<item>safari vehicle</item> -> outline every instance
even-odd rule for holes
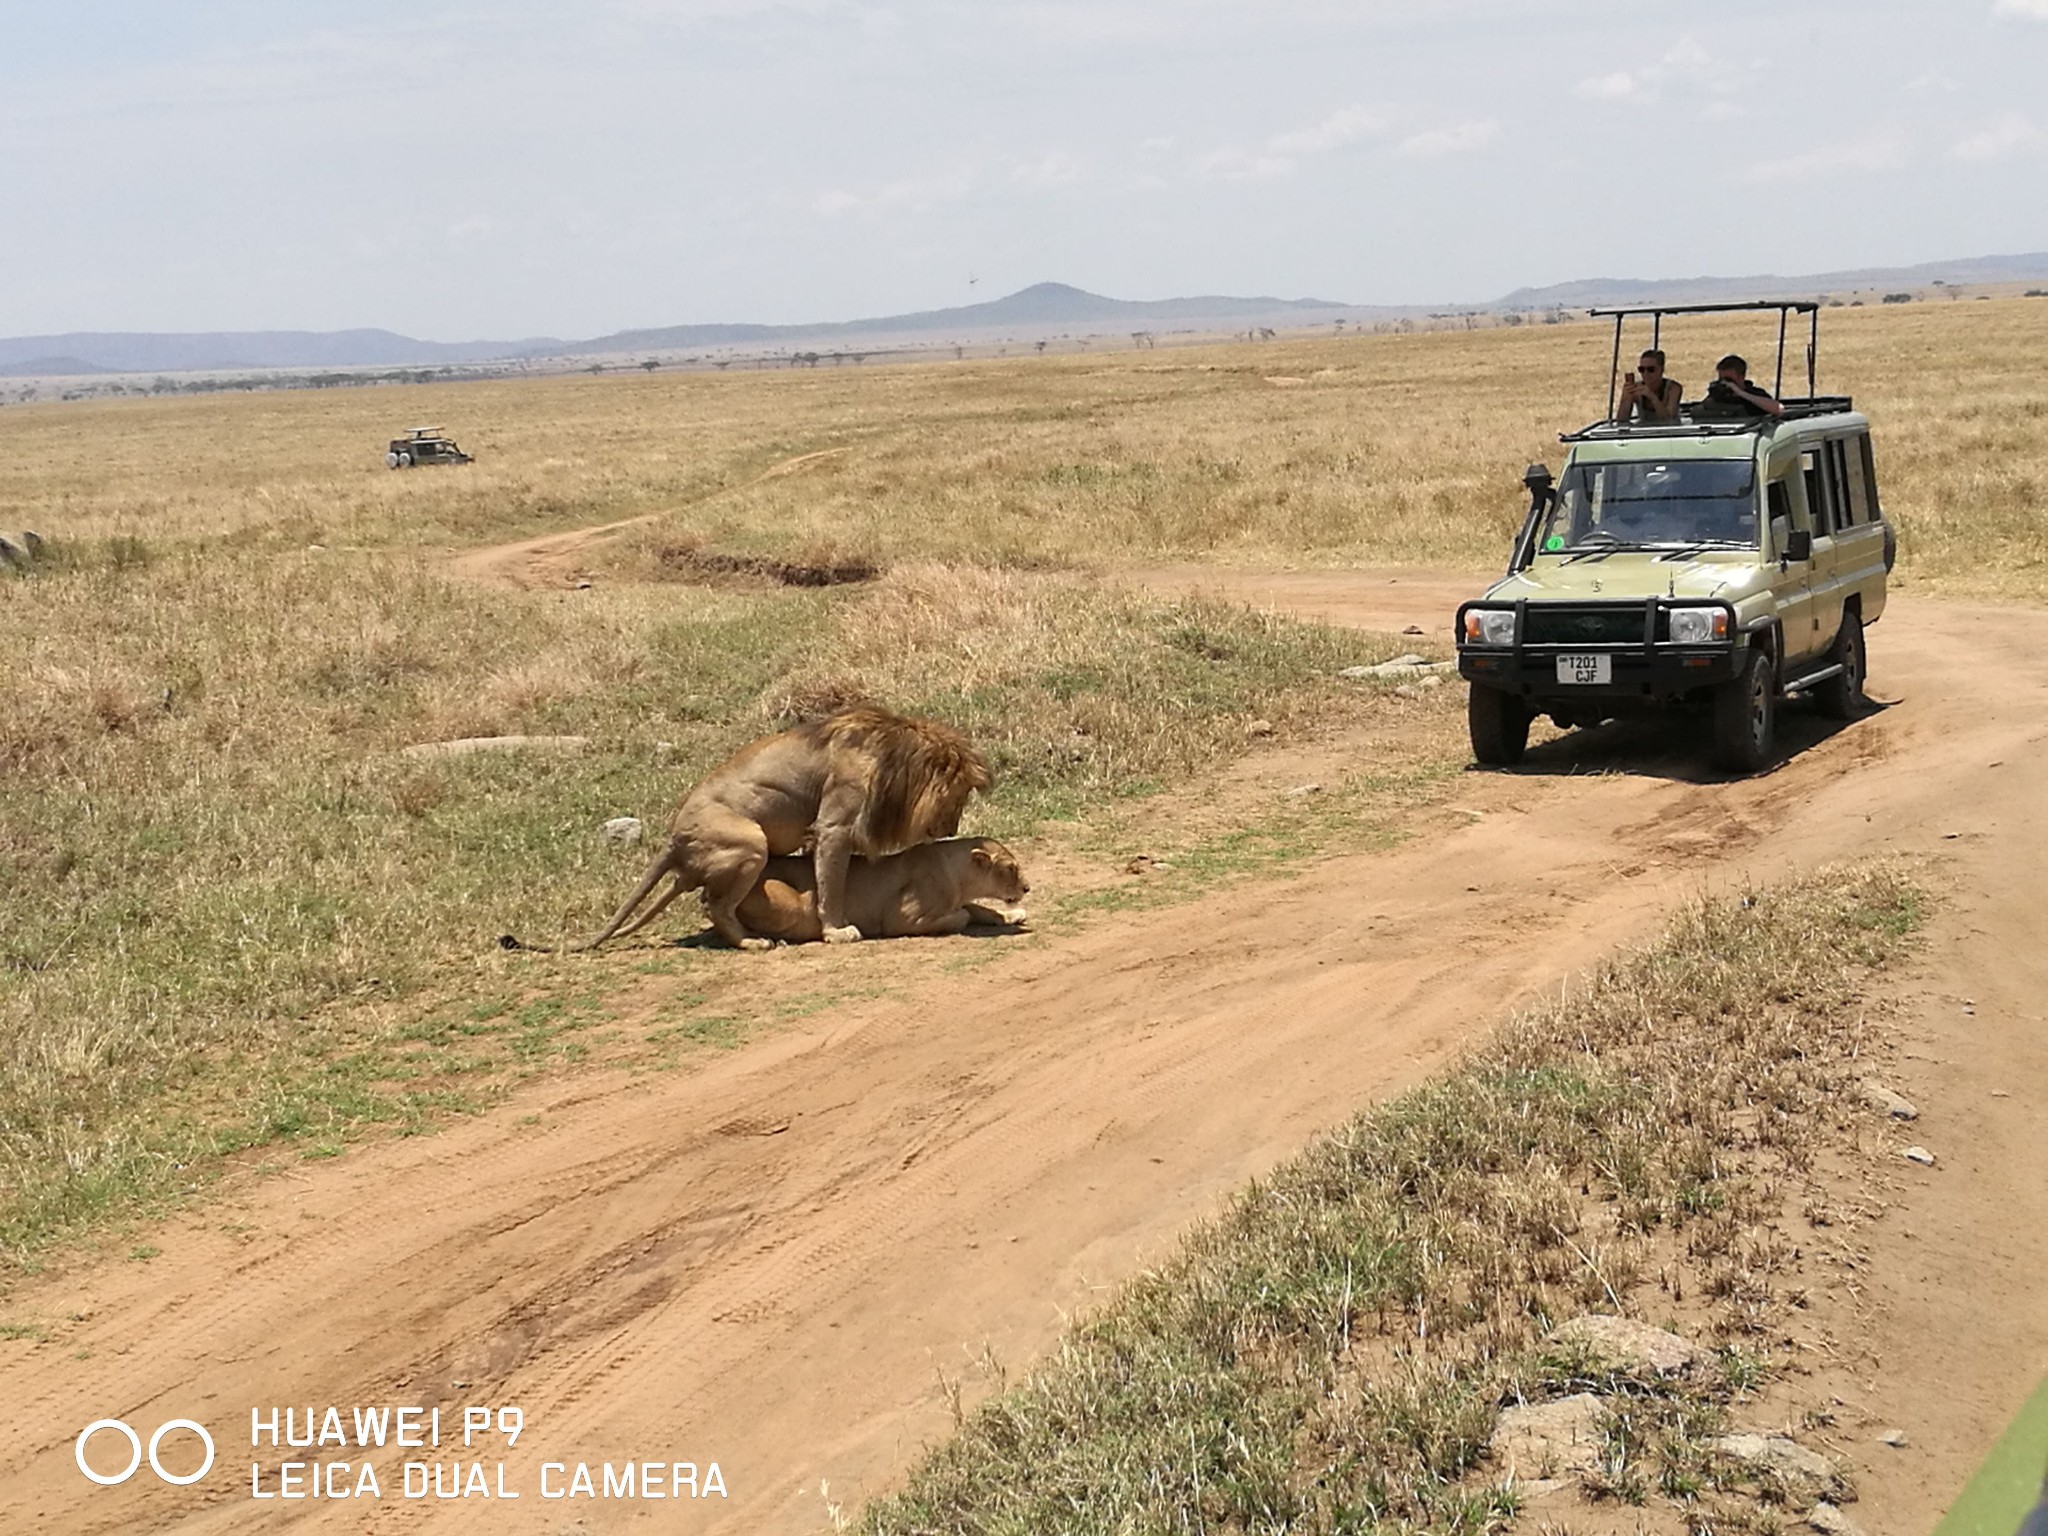
[[[1774,757],[1776,709],[1791,694],[1811,695],[1826,714],[1847,719],[1862,706],[1866,630],[1882,616],[1897,543],[1880,505],[1868,422],[1846,396],[1820,395],[1814,387],[1819,306],[1802,300],[1591,311],[1615,319],[1615,373],[1619,372],[1623,320],[1648,314],[1656,346],[1664,316],[1753,309],[1779,313],[1777,395],[1782,391],[1786,324],[1791,313],[1810,316],[1806,397],[1783,400],[1777,417],[1707,400],[1681,403],[1676,422],[1625,425],[1609,418],[1559,437],[1569,450],[1560,475],[1534,464],[1523,477],[1531,503],[1504,577],[1456,613],[1459,668],[1470,685],[1468,716],[1472,752],[1482,764],[1509,765],[1521,760],[1533,717],[1545,714],[1561,728],[1591,726],[1627,714],[1685,706],[1711,711],[1715,765],[1734,772],[1756,772]]]
[[[439,427],[416,427],[403,438],[391,440],[385,458],[386,465],[393,469],[435,464],[465,464],[473,462],[473,457],[465,452]]]

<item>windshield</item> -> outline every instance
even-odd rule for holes
[[[1545,552],[1614,547],[1713,544],[1753,547],[1758,542],[1753,465],[1750,460],[1713,459],[1578,464],[1567,472],[1543,524],[1536,547]]]

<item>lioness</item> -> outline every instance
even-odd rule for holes
[[[847,870],[845,917],[866,937],[894,937],[954,934],[974,923],[998,924],[1023,921],[1023,912],[1014,905],[1030,891],[1017,860],[1007,846],[990,838],[966,837],[921,844],[894,855],[852,859]],[[816,941],[823,936],[811,863],[799,858],[771,858],[763,875],[737,908],[740,921],[753,935],[792,942]]]
[[[956,832],[965,800],[992,782],[986,761],[961,734],[944,724],[861,705],[755,740],[705,777],[685,797],[671,820],[668,844],[650,865],[638,886],[596,935],[570,949],[585,950],[646,925],[682,892],[702,889],[707,916],[721,938],[738,947],[749,937],[736,914],[773,855],[791,855],[811,846],[823,939],[831,943],[857,941],[863,933],[844,913],[847,862],[855,855],[884,856]],[[627,923],[656,886],[669,875],[674,880],[645,913]],[[506,948],[527,948],[507,934],[499,940]]]

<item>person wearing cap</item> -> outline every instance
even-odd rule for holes
[[[1678,420],[1683,386],[1665,376],[1665,353],[1660,349],[1652,348],[1644,351],[1639,358],[1637,370],[1629,372],[1623,381],[1615,419],[1622,425],[1673,422]]]

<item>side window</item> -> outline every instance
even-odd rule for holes
[[[1784,477],[1770,480],[1767,489],[1768,520],[1774,524],[1782,521],[1788,531],[1792,526],[1792,507],[1789,483]]]
[[[1801,451],[1801,463],[1805,481],[1806,498],[1815,538],[1825,537],[1834,531],[1835,523],[1821,444]]]
[[[1832,495],[1837,529],[1853,526],[1865,520],[1850,481],[1848,443],[1843,439],[1830,439],[1825,444],[1825,467]]]
[[[1861,476],[1865,497],[1865,517],[1870,520],[1878,520],[1883,516],[1870,438],[1866,432],[1858,438],[1859,453],[1855,456],[1860,463]]]

